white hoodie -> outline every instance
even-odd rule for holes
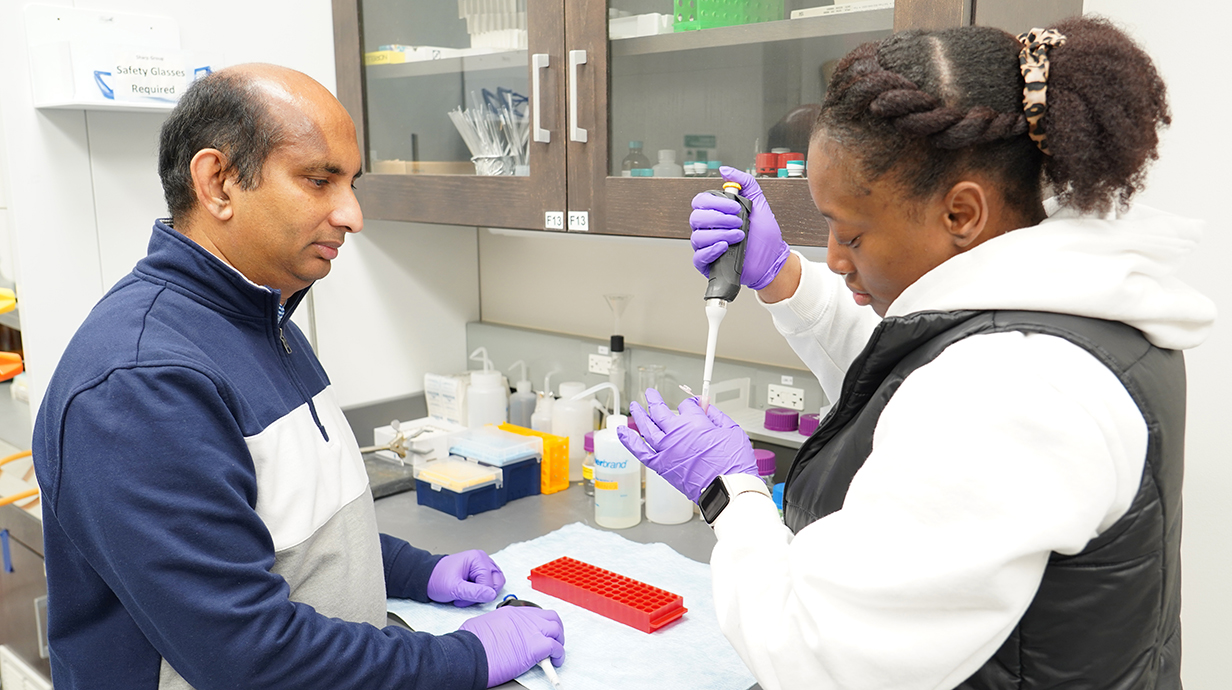
[[[982,666],[1002,644],[1032,601],[1051,552],[1074,554],[1124,514],[1139,489],[1148,435],[1140,412],[1114,374],[1081,348],[1051,335],[1010,333],[976,335],[952,345],[933,361],[911,373],[885,408],[874,433],[873,451],[853,481],[841,510],[808,526],[792,537],[768,499],[752,492],[737,496],[714,524],[719,541],[712,555],[713,589],[721,628],[764,688],[935,690],[953,688]],[[1038,226],[1015,230],[945,262],[908,287],[889,308],[887,317],[926,310],[1017,309],[1067,313],[1125,322],[1141,330],[1155,346],[1183,350],[1201,344],[1216,315],[1213,303],[1174,278],[1182,258],[1196,247],[1201,224],[1139,206],[1120,217],[1094,218],[1049,206],[1050,217]],[[831,401],[838,397],[843,375],[880,320],[868,307],[857,307],[841,278],[822,265],[803,261],[801,284],[792,298],[767,306],[778,329],[815,374]]]

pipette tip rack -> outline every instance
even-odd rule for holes
[[[532,588],[563,600],[647,633],[657,630],[681,617],[686,611],[681,596],[628,577],[567,557],[562,557],[533,569],[530,574]]]

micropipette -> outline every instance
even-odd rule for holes
[[[710,402],[709,391],[713,370],[719,326],[726,314],[728,303],[735,299],[741,287],[740,279],[743,266],[746,242],[742,241],[732,245],[709,266],[710,276],[704,298],[706,304],[705,311],[708,323],[708,333],[700,403],[704,412]],[[710,190],[706,193],[733,199],[740,204],[741,230],[747,240],[752,202],[737,193],[742,189],[741,184],[727,180],[723,185],[723,191]]]

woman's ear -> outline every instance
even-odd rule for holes
[[[964,251],[978,244],[982,239],[989,222],[990,209],[984,187],[976,181],[964,180],[954,185],[944,199],[946,217],[943,221],[955,245],[960,251]]]
[[[207,148],[196,152],[190,164],[190,170],[198,207],[220,221],[230,220],[233,210],[227,189],[228,174],[226,170],[228,161],[225,154],[216,149]]]

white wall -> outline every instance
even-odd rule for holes
[[[1221,315],[1207,343],[1187,354],[1189,385],[1183,545],[1183,679],[1188,688],[1228,687],[1227,656],[1232,637],[1232,540],[1228,537],[1232,518],[1232,469],[1227,396],[1232,389],[1232,285],[1229,275],[1232,247],[1225,203],[1232,185],[1232,135],[1227,116],[1232,97],[1217,76],[1226,54],[1225,28],[1232,23],[1232,6],[1222,3],[1161,3],[1150,0],[1085,0],[1086,12],[1104,14],[1126,27],[1152,55],[1168,86],[1174,123],[1167,133],[1141,202],[1209,221],[1201,249],[1186,265],[1184,279],[1217,301]]]
[[[166,115],[85,111],[38,111],[33,108],[21,0],[0,0],[0,123],[0,165],[9,181],[8,211],[0,201],[0,274],[15,257],[23,335],[34,410],[67,342],[97,299],[144,255],[153,219],[167,214],[156,170],[157,131]],[[335,275],[315,288],[316,322],[325,367],[339,387],[342,404],[357,404],[421,391],[423,369],[464,369],[465,358],[453,354],[452,344],[463,350],[465,322],[478,317],[475,231],[416,228],[395,223],[349,242],[335,263]],[[221,52],[227,64],[262,60],[300,69],[332,90],[336,85],[330,0],[293,0],[188,2],[184,0],[49,0],[49,4],[99,10],[169,16],[178,21],[183,48]],[[433,262],[412,258],[395,271],[362,269],[389,266],[389,256],[418,257],[445,256],[456,270],[445,276]],[[395,344],[407,344],[409,355],[386,369],[376,357],[355,354],[372,343],[373,351],[393,356]],[[392,299],[403,303],[403,319],[374,318],[371,305],[387,306]],[[412,336],[422,333],[427,322],[438,339],[415,349]],[[305,326],[306,309],[295,320]],[[3,240],[6,229],[12,236],[11,245]]]

